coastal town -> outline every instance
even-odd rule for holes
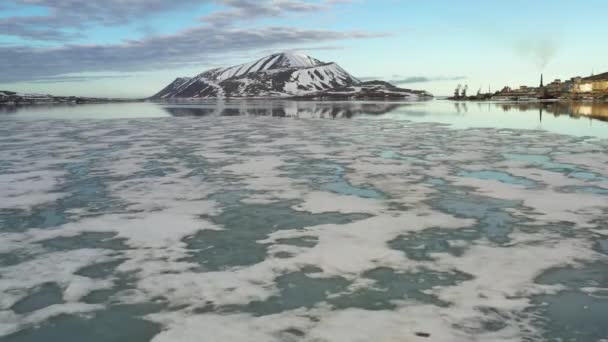
[[[558,79],[546,84],[541,73],[539,86],[536,87],[523,85],[517,88],[513,88],[506,86],[499,91],[493,93],[489,91],[484,94],[480,88],[475,95],[467,95],[468,86],[459,84],[450,100],[469,101],[522,101],[547,100],[599,101],[603,102],[608,101],[608,72],[596,75],[592,75],[588,77],[574,77],[565,81]]]

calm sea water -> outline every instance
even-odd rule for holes
[[[608,125],[605,104],[522,104],[429,102],[421,103],[373,102],[301,102],[261,101],[159,105],[153,103],[0,108],[0,341],[463,341],[608,341]]]
[[[608,138],[608,103],[569,103],[549,102],[545,103],[477,102],[454,102],[442,100],[415,103],[399,102],[331,102],[263,100],[234,101],[224,102],[209,101],[173,104],[140,103],[122,104],[58,105],[47,106],[43,105],[18,107],[0,107],[0,115],[7,119],[101,119],[174,117],[195,116],[204,117],[227,116],[262,116],[335,119],[372,118],[419,122],[435,122],[449,124],[455,128],[481,127],[544,130],[552,132],[581,136],[585,135]]]

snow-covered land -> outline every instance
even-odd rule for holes
[[[287,52],[270,55],[252,62],[230,67],[209,70],[191,78],[185,77],[178,78],[151,98],[154,99],[260,97],[308,97],[317,99],[332,98],[348,99],[371,98],[390,98],[415,100],[433,97],[429,93],[422,91],[415,91],[399,88],[385,82],[362,82],[335,63],[326,63],[312,57],[298,53]]]
[[[23,93],[4,90],[0,90],[0,105],[19,105],[23,104],[68,103],[78,103],[123,102],[131,102],[136,100],[128,99],[98,98],[74,96],[56,96],[47,94],[29,93]]]

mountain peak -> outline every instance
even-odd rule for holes
[[[285,68],[293,67],[294,68],[302,68],[318,66],[326,63],[320,61],[305,54],[293,52],[294,51],[287,51],[281,53],[269,56],[267,57],[278,57],[273,67],[278,68],[282,67]]]
[[[255,61],[231,67],[214,69],[199,75],[201,77],[217,81],[221,81],[235,77],[241,77],[247,74],[273,70],[288,69],[295,69],[310,68],[327,64],[304,54],[291,52],[283,52],[266,56]]]

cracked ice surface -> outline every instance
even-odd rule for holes
[[[329,121],[241,117],[204,119],[194,118],[93,121],[7,121],[0,131],[9,143],[0,146],[0,341],[31,341],[82,334],[83,340],[102,341],[114,338],[131,341],[295,341],[428,341],[416,332],[431,333],[431,341],[523,341],[567,336],[558,325],[570,324],[582,342],[608,337],[604,324],[587,325],[574,317],[565,317],[558,304],[563,300],[572,301],[569,310],[582,310],[591,297],[594,311],[583,314],[588,322],[600,321],[607,311],[608,273],[608,165],[607,142],[534,131],[487,129],[451,129],[444,125],[372,120]]]

